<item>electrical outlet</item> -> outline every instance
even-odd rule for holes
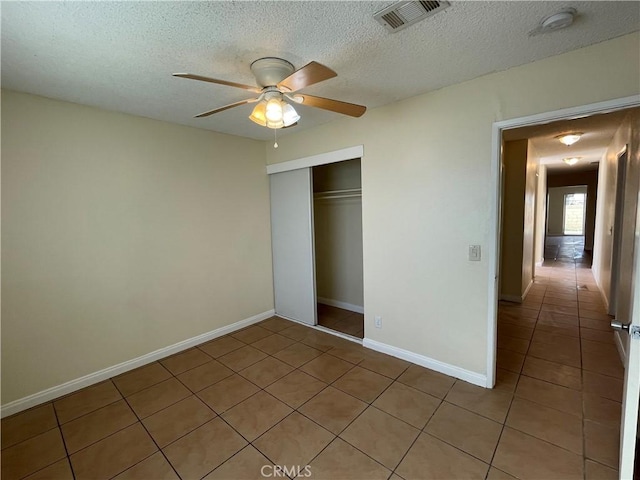
[[[382,328],[382,317],[380,316],[375,316],[374,323],[376,328]]]

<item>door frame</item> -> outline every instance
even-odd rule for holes
[[[502,131],[522,127],[550,123],[561,120],[570,120],[640,106],[640,94],[626,97],[522,117],[494,122],[492,128],[491,179],[490,191],[492,196],[491,201],[492,206],[489,227],[491,233],[487,250],[489,254],[488,285],[487,352],[486,376],[487,380],[486,387],[492,389],[495,384],[497,346],[497,323],[498,287],[500,260],[500,245],[501,231],[500,212],[502,208],[502,186],[500,181],[502,174],[501,162],[502,156]]]
[[[266,169],[268,174],[278,173],[293,170],[329,164],[364,157],[364,144],[354,146],[315,155],[295,159],[275,164],[267,165]]]

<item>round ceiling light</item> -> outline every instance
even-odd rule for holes
[[[573,133],[565,134],[554,137],[557,139],[562,143],[567,146],[570,146],[579,141],[581,137],[584,134],[581,132],[577,132]]]
[[[579,162],[582,157],[571,157],[569,158],[563,158],[563,162],[570,166],[572,166]]]

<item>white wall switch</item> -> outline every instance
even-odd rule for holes
[[[374,321],[375,327],[378,328],[382,328],[382,317],[380,316],[375,316]]]
[[[469,260],[472,261],[480,261],[481,259],[481,246],[479,245],[470,245],[469,248]]]

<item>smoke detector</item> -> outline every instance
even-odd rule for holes
[[[577,10],[574,8],[567,8],[546,17],[541,20],[536,28],[529,33],[529,36],[533,36],[565,28],[572,25],[577,14]]]

